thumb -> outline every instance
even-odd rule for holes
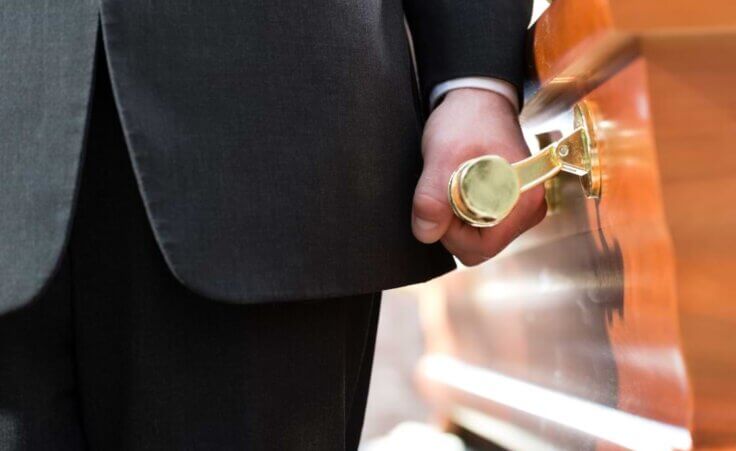
[[[423,171],[416,188],[413,201],[412,224],[413,233],[418,240],[425,243],[433,243],[439,240],[446,233],[453,219],[453,214],[447,196],[449,180],[452,172],[455,168],[449,161],[438,161],[434,159],[425,160]]]

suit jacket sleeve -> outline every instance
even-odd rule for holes
[[[418,71],[423,98],[426,103],[433,87],[439,83],[456,78],[474,76],[497,78],[507,81],[516,87],[518,94],[522,93],[526,31],[531,16],[532,0],[403,0],[405,13],[413,39]]]

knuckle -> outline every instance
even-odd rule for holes
[[[548,208],[546,202],[543,202],[538,209],[536,214],[533,220],[534,225],[538,224],[546,217]]]
[[[519,227],[522,232],[541,222],[545,218],[547,210],[547,205],[543,189],[535,189],[526,193],[522,204],[519,218],[520,222]]]
[[[540,207],[542,205],[546,204],[545,196],[545,192],[544,187],[540,185],[528,191],[525,195],[525,207],[533,211]]]
[[[462,145],[462,141],[458,137],[453,134],[447,133],[436,133],[431,135],[425,135],[425,139],[424,144],[427,148],[432,148],[441,149],[445,151],[449,149],[456,149]]]
[[[469,267],[476,266],[485,261],[486,261],[486,259],[481,257],[473,256],[457,256],[463,265]]]
[[[484,143],[479,140],[468,137],[446,134],[442,135],[436,135],[430,138],[425,141],[424,148],[433,150],[433,158],[442,163],[458,163],[470,158],[484,154],[483,149],[488,147]]]
[[[483,256],[488,259],[495,257],[499,252],[501,250],[496,242],[492,243],[484,244],[482,250]]]

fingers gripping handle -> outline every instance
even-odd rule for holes
[[[512,164],[498,155],[488,155],[466,161],[451,175],[448,192],[449,201],[455,215],[470,225],[477,227],[492,227],[502,221],[513,209],[517,203],[521,193],[553,177],[562,171],[580,176],[586,193],[590,197],[598,197],[600,190],[600,179],[597,154],[593,134],[589,126],[588,111],[581,105],[577,105],[574,111],[576,128],[571,134],[548,146],[538,153],[524,160]]]

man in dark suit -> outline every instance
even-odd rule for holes
[[[0,6],[0,332],[0,449],[356,449],[368,390],[381,290],[440,276],[454,267],[450,252],[469,265],[488,259],[545,214],[541,191],[530,192],[502,226],[480,232],[454,219],[445,196],[451,170],[468,158],[493,151],[515,161],[527,155],[517,121],[525,31],[531,8],[528,0],[156,0],[5,0]],[[413,65],[405,20],[413,38],[417,65]]]

